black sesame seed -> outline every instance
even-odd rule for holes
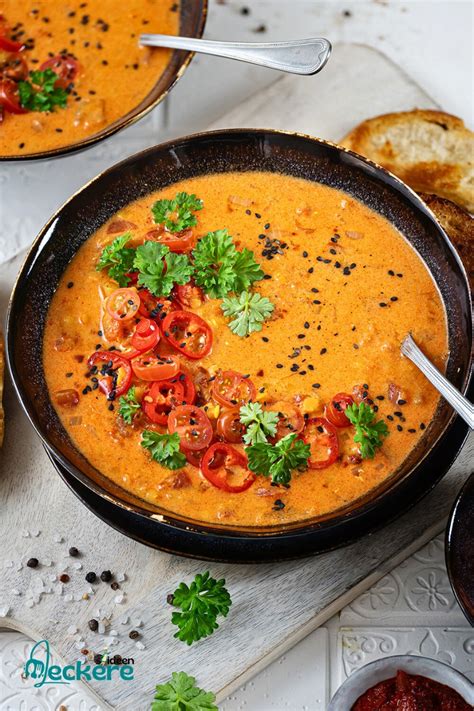
[[[397,430],[401,432],[403,429],[403,427],[401,425],[397,424]]]
[[[320,355],[324,355],[327,351],[327,349],[326,348],[322,348],[320,351]]]
[[[67,288],[70,289],[74,286],[74,282],[71,281],[67,283]]]
[[[274,501],[273,510],[277,511],[280,510],[282,510],[284,507],[285,509],[285,504],[281,499],[277,499]]]
[[[319,389],[321,387],[319,383],[314,383],[313,385],[312,383],[312,388]]]
[[[426,426],[423,422],[421,423],[420,424],[420,429],[423,430],[427,427]]]

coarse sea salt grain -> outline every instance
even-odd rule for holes
[[[0,617],[4,618],[8,616],[10,611],[10,607],[6,605],[2,606],[0,606]]]
[[[73,563],[73,568],[77,570],[81,570],[83,566],[81,562],[78,561]]]
[[[12,592],[12,594],[16,596],[20,596],[22,594],[20,590],[16,588],[13,588],[11,592]]]
[[[61,534],[57,533],[53,536],[53,538],[54,542],[58,543],[62,543],[64,540],[63,536]]]
[[[22,562],[18,562],[15,568],[16,571],[21,571],[23,569],[23,565]]]
[[[55,582],[57,579],[57,575],[55,574],[50,574],[47,576],[47,580],[51,582]]]
[[[118,636],[118,632],[116,630],[112,629],[109,631],[109,635],[114,637]]]
[[[22,532],[22,536],[26,538],[30,537],[30,533],[27,529],[23,529]]]
[[[104,626],[103,622],[99,622],[98,629],[99,634],[103,634],[105,631],[105,624]]]
[[[116,577],[117,582],[122,582],[126,580],[126,576],[125,573],[121,572],[119,573],[117,573],[115,577]]]
[[[73,601],[73,595],[69,593],[65,595],[64,596],[65,601],[69,601],[67,602]]]
[[[124,602],[125,596],[123,593],[120,594],[114,597],[114,602],[117,604],[121,604]]]
[[[34,605],[35,604],[33,600],[31,599],[26,600],[26,603],[25,603],[28,608],[32,608]]]
[[[142,627],[143,623],[141,619],[139,618],[132,618],[132,625],[135,627]]]
[[[72,625],[67,628],[67,633],[70,635],[76,634],[78,632],[78,628],[76,626]]]
[[[38,537],[40,535],[41,531],[38,529],[33,529],[31,532],[31,536],[36,537]]]
[[[121,624],[124,625],[128,624],[129,620],[129,617],[127,616],[125,617],[123,617],[120,621]]]
[[[6,561],[4,565],[5,568],[12,568],[14,564],[12,560],[8,560],[10,561]]]
[[[145,650],[146,648],[144,644],[141,642],[139,641],[135,643],[135,647],[140,650]]]

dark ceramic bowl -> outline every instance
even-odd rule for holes
[[[189,52],[174,50],[171,55],[170,61],[150,92],[140,103],[125,115],[121,117],[98,132],[72,144],[49,150],[12,156],[0,156],[0,161],[26,161],[48,159],[65,155],[83,150],[129,126],[143,117],[164,99],[182,75],[194,56],[194,52]],[[203,33],[207,14],[208,0],[180,0],[180,20],[179,35],[200,38]]]
[[[267,130],[224,130],[178,139],[137,154],[104,172],[71,198],[48,222],[34,243],[20,273],[10,303],[7,327],[7,358],[17,393],[31,422],[59,465],[96,497],[109,506],[106,518],[112,519],[115,506],[132,515],[136,536],[141,526],[154,532],[151,545],[189,555],[231,560],[270,560],[302,556],[340,546],[396,517],[429,491],[446,473],[465,439],[467,428],[443,401],[420,442],[396,473],[368,495],[327,516],[276,527],[265,528],[212,525],[179,516],[145,502],[122,489],[97,471],[75,447],[61,424],[48,395],[42,367],[42,336],[48,306],[65,268],[83,242],[110,217],[133,200],[180,180],[212,172],[267,170],[297,176],[342,189],[388,219],[410,241],[436,280],[448,315],[450,352],[446,375],[463,392],[468,391],[471,362],[471,315],[469,287],[461,262],[435,218],[416,194],[389,173],[359,156],[337,146],[305,136]]]
[[[459,604],[470,624],[474,627],[474,473],[472,473],[458,495],[450,515],[446,532],[445,554],[448,573],[454,593]]]

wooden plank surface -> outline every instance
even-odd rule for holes
[[[449,508],[468,471],[473,451],[465,449],[454,467],[437,488],[414,509],[390,526],[344,549],[299,562],[248,566],[200,563],[153,551],[116,533],[86,510],[57,476],[14,397],[10,383],[6,386],[7,435],[0,456],[0,482],[2,555],[0,581],[0,607],[11,607],[5,625],[23,630],[36,639],[47,638],[63,659],[71,661],[79,657],[78,645],[100,650],[115,637],[93,634],[87,629],[87,620],[97,616],[96,609],[112,616],[107,630],[117,631],[117,643],[109,651],[135,657],[135,681],[109,684],[94,682],[91,689],[102,698],[102,706],[128,711],[148,710],[154,684],[167,678],[173,670],[183,669],[198,677],[201,686],[215,690],[221,698],[324,621],[443,528]],[[363,46],[337,46],[327,70],[311,80],[286,76],[221,119],[213,126],[262,126],[304,131],[335,139],[362,117],[385,111],[433,105],[428,96],[382,55]],[[197,572],[210,568],[214,576],[226,577],[234,602],[229,618],[211,638],[189,648],[174,639],[166,597],[181,580],[189,580]],[[88,601],[81,597],[90,588],[83,578],[87,570],[125,572],[128,579],[120,585],[126,596],[121,603],[109,586],[100,583]],[[0,310],[2,314],[19,263],[18,259],[0,267]],[[140,622],[142,650],[128,638],[128,632]],[[37,571],[26,568],[25,561],[33,555],[43,563]],[[62,586],[51,578],[66,570],[72,580]],[[84,553],[77,560],[67,557],[68,546],[75,545]],[[38,591],[40,579],[49,592]],[[120,623],[122,617],[131,618],[127,624]],[[14,588],[23,592],[15,597]]]

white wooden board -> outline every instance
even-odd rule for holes
[[[324,621],[442,529],[452,502],[466,475],[472,458],[466,448],[449,474],[430,495],[396,523],[344,549],[303,561],[261,566],[247,566],[199,563],[150,550],[116,533],[88,512],[58,478],[14,398],[10,384],[6,387],[7,430],[5,444],[0,454],[0,492],[1,510],[0,611],[10,608],[4,625],[24,630],[36,639],[47,638],[63,659],[71,661],[79,657],[78,646],[96,650],[117,641],[110,651],[135,658],[135,681],[92,684],[93,691],[101,697],[101,706],[130,711],[148,710],[154,684],[169,677],[171,671],[182,669],[198,677],[201,687],[214,689],[221,698]],[[308,132],[335,139],[361,118],[381,112],[433,105],[428,96],[382,55],[363,46],[337,46],[325,72],[309,80],[286,76],[218,122],[221,127],[235,125],[277,127]],[[214,636],[188,649],[171,637],[170,610],[164,598],[182,581],[209,567],[214,575],[226,577],[234,602],[230,616]],[[100,584],[88,601],[81,596],[90,588],[83,578],[87,570],[125,572],[128,578],[121,586],[126,595],[121,603],[113,601],[116,595],[107,585]],[[4,313],[7,297],[20,262],[16,259],[0,267],[0,313]],[[118,632],[117,637],[92,634],[87,627],[87,620],[96,616],[96,608],[112,616],[109,628]],[[138,649],[127,635],[136,624],[141,620],[143,650]],[[51,578],[67,569],[72,581],[62,586]],[[25,567],[26,560],[33,555],[43,563],[37,571]],[[79,560],[67,557],[68,546],[75,545],[84,553]],[[77,157],[61,163],[61,169],[72,174]],[[94,151],[82,155],[81,162],[96,159]],[[108,155],[107,143],[100,147],[101,161]],[[171,117],[181,88],[177,87],[170,113]],[[119,623],[122,616],[131,618],[129,625]],[[80,637],[67,630],[74,624]],[[18,190],[22,189],[22,175],[18,176]],[[38,590],[39,579],[46,590]],[[61,534],[64,542],[54,540]]]

